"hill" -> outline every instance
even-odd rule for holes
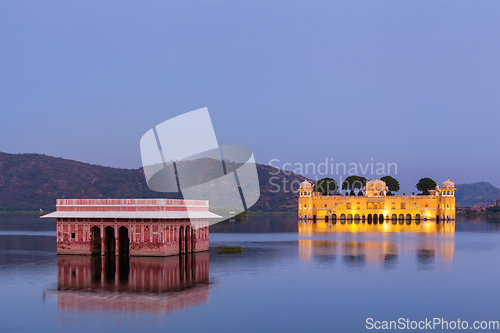
[[[457,205],[489,205],[493,204],[494,199],[500,198],[500,190],[489,183],[485,182],[477,182],[479,183],[467,184],[457,184],[456,199]]]
[[[10,154],[0,152],[0,211],[24,211],[55,210],[55,200],[59,198],[182,198],[178,193],[161,193],[150,190],[147,186],[142,168],[136,169],[125,169],[106,167],[38,154]],[[281,171],[275,176],[277,169],[270,166],[257,164],[257,168],[261,190],[260,200],[250,209],[254,211],[293,211],[297,208],[298,195],[289,191],[291,182],[295,182],[295,189],[304,177],[293,173],[285,174]],[[277,186],[272,184],[280,184],[279,191]],[[287,184],[285,189],[282,184]]]

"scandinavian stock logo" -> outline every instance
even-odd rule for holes
[[[233,217],[254,205],[260,196],[260,189],[256,166],[252,150],[248,147],[237,145],[225,145],[219,146],[207,108],[202,108],[173,118],[159,124],[144,134],[140,141],[142,162],[148,187],[152,190],[160,192],[180,192],[185,200],[209,200],[210,211],[223,217],[218,219],[211,219],[210,224],[214,224],[226,219]]]

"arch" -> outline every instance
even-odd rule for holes
[[[332,214],[332,224],[336,224],[337,220],[337,215],[336,214]]]
[[[397,224],[397,220],[398,218],[396,214],[392,214],[391,221],[392,219],[392,224]]]
[[[379,216],[379,223],[382,224],[384,223],[384,216],[385,215],[381,214]]]
[[[355,224],[359,224],[360,220],[360,218],[359,214],[355,214],[354,218],[354,222]]]
[[[373,224],[378,224],[378,214],[373,214]]]
[[[101,255],[101,241],[102,243],[101,236],[101,232],[100,227],[96,226],[92,226],[90,230],[90,236],[91,254],[94,255]]]
[[[345,214],[341,214],[341,222],[340,220],[341,224],[345,224],[346,220],[346,215]]]
[[[364,224],[366,221],[366,217],[363,213],[362,218],[362,223]]]
[[[367,222],[368,224],[372,224],[372,214],[368,214],[367,218]]]
[[[411,214],[407,214],[406,217],[406,222],[408,225],[411,224],[412,220],[412,218]]]
[[[179,240],[178,238],[179,246],[179,254],[185,253],[184,252],[184,233],[184,228],[182,225],[179,229]]]
[[[404,224],[404,216],[405,215],[401,214],[399,216],[399,224]]]
[[[378,209],[379,207],[378,208],[378,203],[374,203],[373,205],[373,209]]]
[[[124,226],[122,226],[118,228],[118,244],[119,248],[118,249],[118,253],[121,255],[128,255],[129,253],[129,235],[128,228]]]
[[[115,235],[115,231],[114,227],[108,226],[104,228],[104,253],[107,254],[115,254],[116,248],[115,250],[116,244]]]
[[[415,222],[416,224],[420,224],[421,219],[421,215],[420,214],[416,214],[415,217]]]
[[[353,215],[352,214],[348,214],[347,218],[347,222],[348,224],[352,224],[353,219]]]

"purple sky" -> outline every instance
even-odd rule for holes
[[[398,176],[405,192],[411,192],[419,178],[429,176],[441,183],[448,177],[460,184],[487,180],[500,188],[500,19],[500,1],[270,1],[17,1],[1,0],[0,8],[0,151],[15,153],[35,152],[113,167],[135,168],[141,165],[139,143],[141,136],[152,127],[174,116],[208,106],[219,144],[239,144],[252,147],[258,163],[269,164],[270,159],[279,159],[278,166],[288,163],[322,163],[327,158],[335,163],[398,163]]]

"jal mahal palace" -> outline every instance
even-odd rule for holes
[[[301,183],[299,191],[298,212],[299,219],[303,221],[314,220],[320,220],[333,223],[349,224],[356,223],[381,224],[390,221],[394,224],[403,223],[411,224],[413,222],[418,224],[422,221],[431,220],[437,222],[455,222],[455,184],[449,179],[443,183],[441,187],[437,186],[434,190],[429,191],[429,195],[388,195],[388,188],[385,182],[377,179],[366,181],[363,191],[363,196],[324,195],[313,191],[313,187],[307,180]]]

